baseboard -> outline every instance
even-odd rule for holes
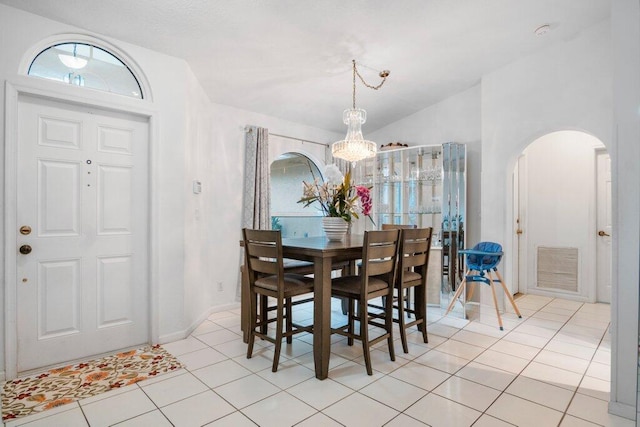
[[[220,306],[216,306],[211,308],[207,317],[212,314],[215,313],[225,311],[233,310],[241,308],[241,306],[240,302],[232,302],[234,303],[225,304]]]
[[[588,296],[573,294],[566,293],[554,291],[548,291],[540,289],[526,289],[523,294],[527,294],[547,297],[554,298],[560,298],[573,301],[587,303],[591,303],[596,301],[589,300]]]
[[[183,330],[160,336],[158,340],[158,344],[164,344],[184,339],[188,337],[194,330],[208,318],[211,314],[224,311],[232,310],[240,308],[240,303],[235,302],[227,304],[211,307],[198,317],[190,326]]]
[[[608,409],[609,413],[625,418],[632,420],[636,420],[636,407],[631,405],[624,404],[617,402],[609,402]]]

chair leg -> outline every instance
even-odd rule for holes
[[[278,298],[277,309],[276,331],[275,338],[275,344],[274,355],[273,359],[272,372],[276,372],[279,364],[279,360],[281,349],[283,334],[283,325],[285,305],[284,300]]]
[[[341,306],[343,316],[348,314],[348,299],[346,298],[340,298],[341,300]]]
[[[366,366],[367,374],[371,376],[372,374],[371,360],[369,344],[368,335],[368,318],[367,301],[358,300],[358,302],[360,317],[360,338],[362,342],[363,350],[363,354]]]
[[[501,275],[497,269],[494,269],[495,272],[501,285],[511,304],[519,318],[523,318],[511,294],[507,288]]]
[[[288,344],[292,344],[293,340],[293,339],[292,335],[288,335],[292,332],[293,328],[292,316],[292,309],[291,298],[287,298],[286,301],[286,307],[285,305],[286,313],[286,330],[288,334],[286,338],[287,345]]]
[[[504,331],[503,324],[499,310],[497,299],[496,295],[494,282],[491,276],[490,271],[487,275],[489,279],[495,308],[498,319],[500,330]]]
[[[387,339],[389,352],[391,361],[395,361],[395,352],[393,340],[393,303],[392,298],[386,298],[389,300],[385,308],[385,328],[388,335]],[[403,306],[399,303],[399,307]],[[399,292],[403,291],[400,288]]]
[[[406,309],[409,310],[412,308],[410,307],[411,301],[411,289],[413,288],[406,288],[406,293],[403,297],[405,304]],[[407,312],[407,316],[412,318],[412,314],[409,312]]]
[[[257,294],[251,293],[249,300],[250,307],[249,310],[249,322],[248,337],[247,358],[251,358],[255,339],[255,330],[257,326]]]
[[[405,311],[404,304],[402,304],[402,301],[399,301],[398,308],[398,322],[400,334],[401,341],[404,353],[407,354],[408,352],[408,345],[406,336],[405,321]],[[398,294],[402,294],[404,290],[402,288],[398,289]]]
[[[260,295],[260,313],[261,325],[260,332],[263,334],[267,334],[268,328],[268,322],[267,324],[268,316],[268,297],[263,295]]]
[[[416,314],[416,320],[418,320],[418,312],[423,323],[417,325],[419,330],[421,330],[423,337],[423,342],[428,344],[427,325],[427,309],[426,290],[426,286],[420,285],[414,288],[415,303],[414,308]],[[419,304],[420,306],[419,310],[416,310],[416,305]]]
[[[347,314],[348,318],[348,330],[349,335],[348,340],[348,346],[352,346],[354,342],[353,336],[354,332],[354,321],[356,313],[355,312],[355,306],[353,298],[348,298],[348,310]]]
[[[465,277],[458,287],[445,313],[445,316],[452,310],[455,304],[455,303],[460,296],[462,292],[466,287],[466,277],[469,273],[472,270],[467,270]]]

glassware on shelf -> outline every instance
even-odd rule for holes
[[[411,163],[410,172],[409,170],[409,175],[408,179],[411,181],[415,181],[419,179],[419,176],[420,172],[418,168],[415,163]]]

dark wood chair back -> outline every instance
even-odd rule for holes
[[[388,275],[390,280],[388,282],[391,286],[395,277],[395,272],[397,259],[399,236],[400,233],[398,229],[390,229],[392,230],[371,231],[365,232],[363,249],[362,270],[362,274],[365,279],[372,276],[379,276]]]
[[[385,223],[380,225],[382,230],[401,229],[414,229],[418,227],[416,225],[406,224],[393,224]]]
[[[259,275],[276,275],[280,277],[284,276],[283,255],[281,232],[278,230],[255,230],[243,228],[243,232],[245,255],[245,259],[251,284]]]
[[[432,227],[425,228],[403,229],[401,235],[399,253],[399,272],[414,267],[423,267],[425,271],[429,259],[432,237]],[[422,274],[425,280],[426,280],[426,274]]]

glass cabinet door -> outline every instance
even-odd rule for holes
[[[441,231],[442,251],[442,287],[441,291],[442,297],[441,306],[448,306],[455,290],[462,280],[464,272],[463,257],[458,256],[458,251],[465,248],[464,231],[464,225],[466,218],[466,148],[464,144],[446,143],[443,147],[443,180],[442,227]],[[465,318],[464,304],[458,304],[453,307],[454,312],[458,312]],[[461,295],[460,300],[465,301],[466,295]]]
[[[381,151],[374,158],[358,163],[354,172],[356,182],[372,187],[373,203],[373,218],[376,226],[366,224],[364,229],[380,228],[382,224],[401,224],[433,228],[433,244],[430,257],[428,285],[428,304],[446,308],[463,274],[462,261],[458,256],[457,251],[464,247],[464,229],[466,202],[466,148],[464,144],[447,143],[440,145],[428,145]],[[464,307],[456,307],[453,312],[464,318]],[[364,231],[361,224],[356,232]]]

